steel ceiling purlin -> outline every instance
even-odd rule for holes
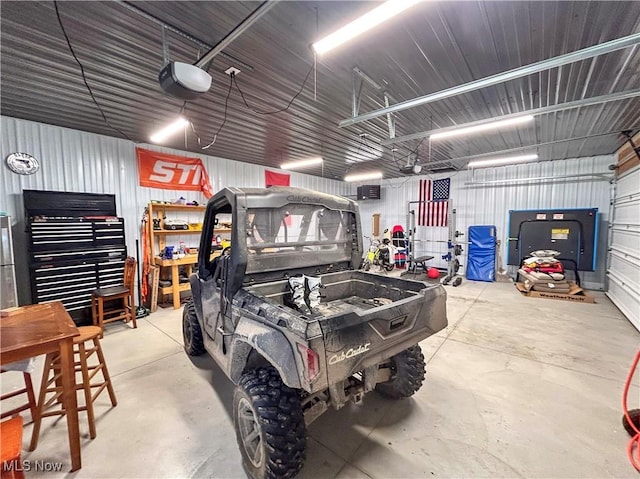
[[[587,140],[592,138],[617,134],[622,134],[622,132],[627,130],[636,131],[640,129],[640,125],[629,128],[621,128],[613,131],[594,134],[578,137],[556,140],[517,147],[496,151],[467,156],[434,161],[433,162],[423,163],[422,165],[428,168],[434,166],[455,162],[467,161],[473,159],[512,153],[522,150],[531,149],[556,144],[574,141]]]
[[[640,32],[627,36],[548,59],[476,80],[460,85],[399,103],[351,118],[340,121],[338,127],[345,127],[380,117],[387,114],[401,111],[484,88],[489,86],[494,85],[579,61],[591,58],[622,49],[627,48],[640,43]]]
[[[317,99],[309,86],[314,74],[288,111],[267,118],[245,108],[235,88],[231,93],[226,124],[211,155],[275,167],[282,156],[312,156],[322,149],[325,173],[330,170],[340,177],[353,159],[376,159],[386,178],[403,176],[393,161],[391,147],[381,147],[380,140],[389,140],[387,114],[352,129],[338,127],[339,120],[352,116],[352,69],[356,64],[398,99],[410,99],[637,32],[640,2],[509,2],[438,2],[390,26],[381,26],[378,34],[317,60]],[[144,140],[152,130],[177,114],[183,102],[166,95],[158,85],[157,74],[163,60],[160,28],[165,27],[172,60],[193,63],[263,2],[154,2],[133,0],[133,7],[121,2],[82,2],[82,9],[60,4],[69,36],[86,71],[88,81],[110,120],[134,139]],[[363,2],[282,2],[216,57],[209,71],[214,80],[209,94],[188,104],[185,110],[201,135],[209,139],[225,119],[224,102],[230,80],[223,70],[232,65],[243,71],[238,80],[251,106],[257,109],[285,106],[300,88],[313,59],[310,42],[345,18],[368,8]],[[2,64],[1,114],[114,137],[115,133],[103,122],[85,87],[78,68],[65,43],[50,2],[2,2],[0,56]],[[640,48],[636,47],[558,68],[394,114],[397,136],[590,97],[639,88]],[[427,159],[427,140],[417,150],[423,162],[453,158],[607,131],[638,124],[640,97],[631,99],[548,114],[536,118],[536,128],[517,128],[486,134],[452,138],[435,144]],[[611,153],[625,138],[611,135],[539,147],[540,157],[553,160]],[[387,107],[381,93],[364,80],[357,110],[364,113]],[[199,154],[203,153],[191,132],[188,144],[178,137],[167,146]],[[421,140],[396,144],[399,163]],[[363,145],[357,134],[365,131],[373,141]],[[390,107],[398,102],[389,97]]]
[[[540,115],[604,103],[622,100],[640,96],[640,89],[635,89],[591,98],[587,98],[570,102],[533,109],[466,123],[455,125],[448,127],[420,132],[382,141],[381,145],[386,146],[428,137],[436,133],[442,133],[464,128],[472,127],[515,118],[526,115]]]

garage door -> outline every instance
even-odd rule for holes
[[[618,178],[613,206],[609,254],[608,285],[607,295],[632,323],[640,331],[640,167],[636,167]]]

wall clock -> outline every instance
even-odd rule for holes
[[[7,166],[15,173],[23,175],[30,175],[36,173],[40,168],[39,161],[30,154],[17,152],[8,155],[6,159]]]

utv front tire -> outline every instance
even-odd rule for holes
[[[193,356],[197,356],[203,354],[205,351],[202,332],[200,325],[198,321],[193,300],[189,300],[185,305],[183,311],[183,338],[184,348],[188,355]]]
[[[247,474],[253,479],[292,478],[298,473],[304,463],[306,444],[306,434],[304,418],[298,392],[284,385],[278,373],[273,367],[255,369],[244,374],[235,390],[233,404],[233,417],[237,440]]]
[[[391,380],[376,385],[376,391],[385,397],[393,399],[401,399],[410,397],[419,390],[423,383],[425,376],[425,361],[419,345],[415,345],[390,358],[389,366],[391,375]]]

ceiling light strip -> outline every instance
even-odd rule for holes
[[[431,140],[439,140],[457,136],[461,136],[466,135],[513,126],[533,121],[534,117],[533,115],[527,115],[505,120],[495,121],[489,123],[461,128],[457,128],[434,134],[430,136]]]
[[[284,163],[280,165],[280,169],[289,170],[305,168],[310,166],[314,166],[323,163],[323,157],[315,157],[317,158],[312,158],[294,161]]]
[[[383,174],[379,171],[375,171],[377,172],[372,172],[357,174],[346,175],[344,178],[344,181],[349,182],[353,182],[369,180],[378,179],[383,179]]]
[[[640,96],[640,89],[631,90],[568,102],[519,112],[457,125],[453,126],[420,132],[391,139],[381,141],[381,145],[385,146],[405,142],[430,136],[433,140],[435,135],[446,132],[453,131],[463,128],[467,128],[490,123],[517,118],[526,115],[540,115],[604,103],[632,98]]]
[[[475,160],[468,163],[467,168],[481,168],[497,166],[502,166],[527,162],[534,161],[538,159],[538,154],[526,154],[528,155],[523,155],[508,157],[493,158],[489,159],[479,160]]]
[[[443,90],[372,111],[356,117],[346,119],[339,122],[339,127],[344,127],[379,117],[387,114],[396,112],[466,93],[536,73],[579,61],[591,58],[615,51],[633,46],[640,43],[640,32],[631,35],[548,59],[520,67]]]
[[[174,134],[180,131],[189,123],[188,120],[183,117],[179,117],[179,118],[170,124],[158,131],[150,137],[150,141],[154,143],[158,143],[162,142]]]
[[[315,52],[321,55],[358,36],[367,31],[392,18],[405,10],[422,1],[423,0],[389,0],[330,34],[312,45]]]
[[[513,153],[525,150],[530,150],[539,147],[574,141],[586,140],[604,136],[621,135],[623,131],[629,130],[634,131],[640,130],[640,125],[624,128],[620,128],[612,131],[593,134],[584,136],[568,138],[539,143],[501,150],[473,155],[446,159],[423,163],[424,168],[428,168],[435,166],[450,164],[483,157]]]

